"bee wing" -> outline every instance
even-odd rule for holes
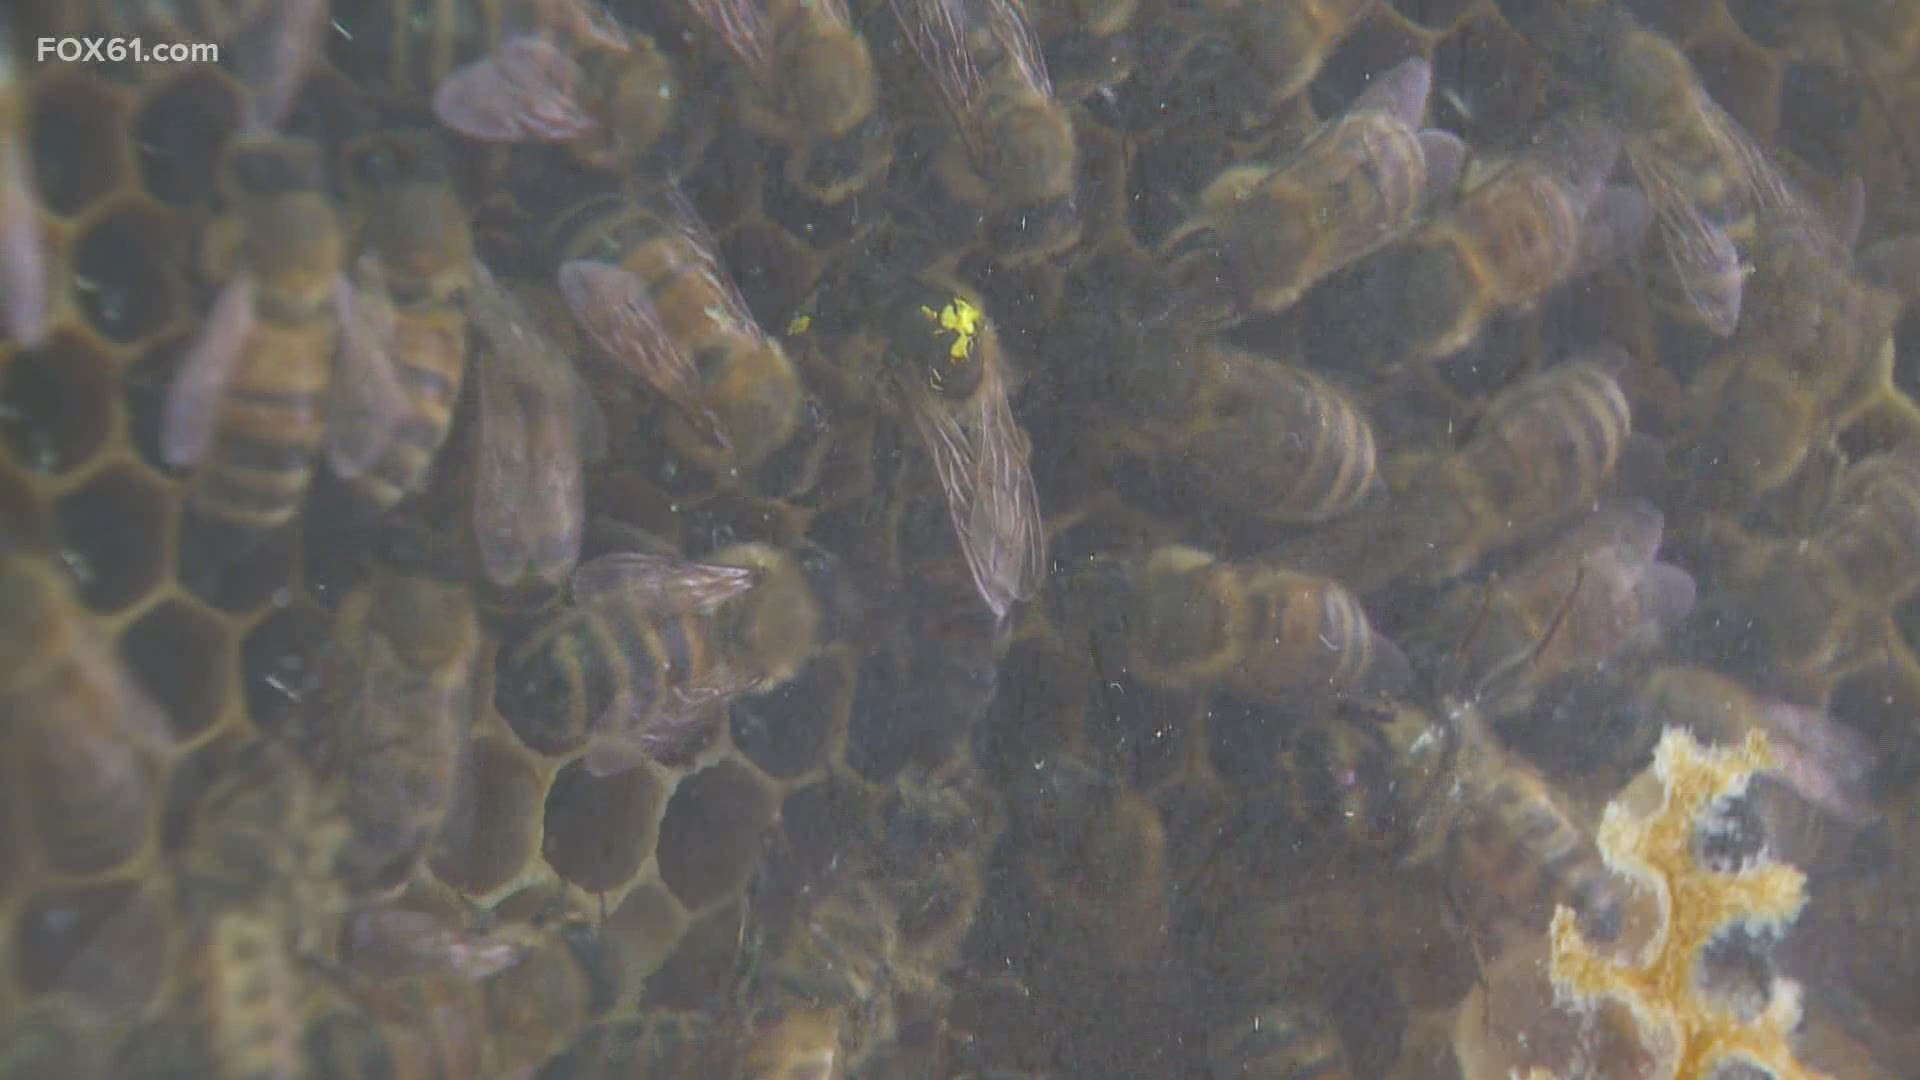
[[[986,5],[988,26],[994,39],[1021,78],[1041,97],[1052,97],[1052,88],[1039,39],[1018,0],[978,0]]]
[[[759,0],[686,0],[694,14],[712,30],[726,47],[740,58],[756,79],[765,79],[772,59],[769,22]]]
[[[751,589],[758,578],[752,569],[702,564],[674,557],[635,552],[604,555],[577,568],[571,583],[576,604],[616,601],[626,604],[637,602],[647,613],[680,614],[710,609]]]
[[[581,106],[577,89],[582,77],[577,63],[553,42],[530,33],[506,39],[492,54],[453,70],[435,91],[433,106],[436,117],[448,127],[468,137],[488,141],[567,141],[597,128],[597,121]]]
[[[584,759],[587,770],[597,777],[617,775],[650,760],[672,760],[693,751],[724,718],[727,703],[757,688],[763,680],[737,669],[722,667],[711,670],[697,683],[670,688],[658,699],[639,708],[631,695],[625,693],[610,706],[600,733],[590,742]],[[649,656],[635,661],[653,662]]]
[[[1657,216],[1667,253],[1684,296],[1713,335],[1725,337],[1737,327],[1744,290],[1744,271],[1738,251],[1724,228],[1711,223],[1687,197],[1665,160],[1651,154],[1629,153],[1633,169]]]
[[[288,111],[294,97],[319,54],[324,30],[328,25],[329,0],[290,0],[267,8],[263,20],[249,32],[250,39],[235,49],[241,81],[252,89],[253,125],[262,129],[277,127]]]
[[[612,360],[635,373],[651,388],[679,408],[715,445],[726,445],[716,419],[701,401],[698,374],[691,360],[668,331],[648,295],[645,281],[638,275],[623,268],[591,260],[573,260],[560,267],[559,287],[577,321]]]
[[[1399,120],[1409,128],[1417,128],[1425,110],[1431,87],[1432,73],[1429,63],[1423,59],[1416,57],[1407,60],[1386,72],[1374,77],[1367,88],[1349,107],[1349,114],[1370,110],[1383,112]]]
[[[944,104],[970,142],[978,141],[978,108],[985,94],[983,77],[967,44],[965,15],[960,6],[965,0],[888,0],[909,44],[929,73]]]
[[[24,141],[0,137],[0,292],[5,298],[6,331],[23,347],[34,348],[44,343],[49,333],[50,296],[48,291],[46,246],[36,217],[37,204],[25,155]]]
[[[410,403],[393,364],[392,348],[397,317],[376,256],[363,254],[356,268],[357,285],[339,278],[335,290],[341,335],[328,415],[327,452],[334,471],[343,478],[356,477],[382,458]]]
[[[254,320],[253,278],[243,273],[233,278],[224,288],[207,317],[199,335],[169,387],[163,411],[161,437],[162,455],[168,464],[179,468],[199,462],[210,446],[225,387],[244,351]]]
[[[342,951],[348,963],[356,969],[376,976],[397,977],[436,972],[474,980],[484,979],[512,967],[523,958],[532,942],[528,927],[505,927],[482,930],[460,928],[431,913],[397,907],[358,911],[349,917],[343,930]]]
[[[480,368],[480,412],[474,502],[476,536],[485,572],[495,584],[512,584],[529,570],[542,580],[557,584],[577,560],[585,513],[580,436],[576,413],[583,396],[569,362],[534,326],[520,306],[481,268],[468,298],[468,316],[488,343]]]
[[[1436,129],[1425,129],[1418,133],[1426,171],[1426,184],[1421,197],[1422,213],[1436,213],[1458,189],[1468,156],[1468,147],[1457,135]]]
[[[959,419],[935,400],[915,398],[910,412],[945,493],[958,540],[979,592],[996,615],[1004,615],[1011,605],[1036,593],[1045,573],[1044,540],[1036,490],[1029,462],[1030,440],[1014,418],[998,374],[987,372],[975,404]]]

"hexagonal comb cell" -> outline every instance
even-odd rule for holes
[[[614,776],[596,777],[578,760],[559,771],[547,796],[542,851],[548,863],[567,880],[591,892],[607,892],[631,879],[654,846],[665,790],[659,779],[647,768],[635,768]]]
[[[852,685],[850,661],[841,654],[818,657],[788,683],[770,693],[736,702],[731,711],[731,730],[735,746],[764,771],[779,779],[794,779],[824,763],[842,715],[850,708]]]
[[[71,335],[61,335],[41,350],[16,354],[0,382],[0,435],[16,461],[40,473],[59,474],[89,462],[112,433],[114,374],[110,360]]]
[[[184,265],[185,249],[174,217],[150,203],[136,202],[121,206],[87,228],[77,241],[71,256],[71,284],[84,317],[95,331],[117,343],[138,343],[169,327],[185,313],[184,288],[178,268]]]
[[[739,931],[742,921],[741,902],[720,906],[692,920],[672,953],[647,981],[644,999],[648,1004],[671,1009],[710,1010],[716,1002],[726,1001],[732,991],[734,959],[738,955]]]
[[[45,206],[55,214],[73,217],[131,180],[122,150],[127,142],[121,115],[124,105],[118,92],[109,84],[82,76],[52,80],[35,90],[31,143],[37,191]]]
[[[158,200],[175,205],[208,201],[214,189],[214,168],[225,140],[241,123],[241,107],[238,85],[216,68],[197,68],[163,86],[148,98],[131,123],[143,188]]]
[[[483,737],[472,744],[470,766],[456,787],[454,801],[429,861],[433,872],[449,886],[469,896],[487,895],[512,880],[532,857],[537,845],[536,824],[543,796],[541,780],[522,752],[506,742]]]
[[[298,540],[297,531],[286,527],[264,536],[242,535],[193,513],[190,504],[181,515],[176,570],[179,581],[200,599],[222,610],[238,612],[254,611],[282,596],[290,583]]]
[[[147,1003],[163,978],[171,946],[171,919],[165,890],[156,884],[115,881],[51,890],[34,898],[16,919],[14,955],[16,982],[30,993],[70,992],[91,1007],[110,1015],[124,1015]]]
[[[1477,146],[1494,133],[1510,135],[1530,124],[1539,109],[1546,74],[1529,45],[1496,19],[1480,18],[1468,22],[1446,38],[1434,52],[1431,122],[1461,135]]]
[[[773,817],[774,798],[746,768],[732,762],[723,762],[686,778],[674,793],[659,828],[658,861],[660,876],[671,891],[691,911],[697,911],[745,886],[759,859],[762,835]]]
[[[170,515],[169,494],[163,482],[137,466],[123,464],[101,471],[84,485],[60,498],[54,507],[60,555],[75,578],[80,597],[93,611],[118,612],[142,598],[160,583],[166,568],[166,534]]]
[[[312,665],[317,653],[327,640],[329,621],[325,613],[311,604],[297,603],[273,612],[248,632],[240,649],[242,678],[247,714],[258,731],[272,736],[297,736],[301,705],[312,678]]]
[[[166,710],[177,738],[186,743],[218,723],[227,700],[234,652],[227,630],[220,617],[191,601],[172,599],[147,612],[121,636],[120,657],[141,684]]]
[[[686,913],[663,885],[649,882],[632,889],[599,927],[602,937],[618,958],[621,970],[631,979],[645,978],[662,965],[680,940],[688,922]]]

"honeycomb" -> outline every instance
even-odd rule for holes
[[[482,401],[469,378],[427,489],[375,521],[322,463],[295,526],[239,544],[188,504],[196,476],[169,453],[169,399],[226,284],[202,271],[227,213],[219,171],[258,98],[239,59],[259,28],[218,27],[228,62],[147,67],[24,62],[26,30],[81,31],[89,17],[38,3],[20,19],[0,138],[27,165],[52,331],[32,347],[0,335],[0,556],[54,575],[77,641],[102,643],[78,693],[138,695],[165,718],[159,743],[134,748],[36,729],[32,656],[0,658],[0,775],[0,1077],[226,1075],[235,1065],[216,941],[222,919],[266,918],[302,975],[272,1043],[297,1075],[755,1075],[787,1016],[831,1014],[852,1075],[1258,1075],[1505,1076],[1504,1048],[1565,1023],[1544,975],[1553,906],[1585,899],[1557,874],[1593,859],[1603,810],[1653,758],[1643,683],[1664,662],[1719,668],[1769,703],[1813,710],[1872,753],[1860,821],[1755,819],[1813,847],[1807,912],[1777,945],[1701,939],[1702,963],[1744,948],[1803,984],[1804,1023],[1778,1041],[1832,1075],[1902,1075],[1920,1046],[1911,824],[1920,774],[1920,580],[1868,596],[1831,584],[1920,550],[1920,495],[1897,470],[1920,440],[1919,200],[1913,198],[1920,8],[1734,0],[1257,0],[1131,5],[1113,49],[1138,51],[1132,76],[1071,103],[1078,242],[1042,258],[1008,256],[955,182],[949,123],[890,4],[851,5],[879,70],[895,156],[884,183],[832,202],[791,183],[793,149],[737,105],[731,54],[686,14],[620,1],[608,13],[670,52],[705,150],[672,170],[753,316],[805,369],[800,441],[747,476],[718,474],[684,449],[670,403],[597,361],[578,365],[605,423],[607,452],[587,463],[585,557],[636,549],[700,560],[744,542],[831,553],[861,593],[789,678],[726,697],[693,743],[608,772],[583,733],[497,693],[517,644],[579,604],[566,587],[485,581],[470,524]],[[1178,480],[1157,431],[1196,421],[1240,431],[1262,404],[1203,374],[1200,348],[1162,325],[1160,264],[1230,169],[1286,161],[1383,73],[1416,56],[1432,70],[1424,122],[1465,142],[1463,178],[1428,196],[1423,223],[1528,149],[1569,105],[1617,109],[1596,27],[1634,25],[1665,41],[1834,235],[1862,192],[1860,236],[1807,256],[1749,248],[1774,222],[1722,221],[1746,260],[1748,337],[1716,338],[1676,305],[1662,240],[1646,240],[1534,302],[1491,310],[1473,343],[1436,361],[1392,362],[1368,352],[1394,245],[1331,273],[1294,311],[1248,315],[1217,337],[1261,362],[1309,368],[1370,418],[1380,460],[1370,503],[1328,522],[1272,520]],[[1474,636],[1435,613],[1490,608],[1575,514],[1515,525],[1448,573],[1388,565],[1499,486],[1418,498],[1500,420],[1503,394],[1596,345],[1618,345],[1633,426],[1590,504],[1643,499],[1665,515],[1661,555],[1699,584],[1691,616],[1544,682],[1523,715],[1478,718],[1476,687],[1450,683]],[[481,631],[441,825],[405,878],[377,896],[339,897],[329,867],[345,794],[313,762],[317,688],[345,598],[417,539],[432,570],[471,591]],[[929,455],[863,367],[809,356],[830,317],[880,327],[884,312],[823,312],[818,299],[915,274],[960,282],[998,327],[1015,418],[1031,439],[1049,580],[1003,621],[984,609]],[[1256,700],[1204,678],[1163,680],[1128,662],[1136,627],[1076,598],[1128,586],[1129,566],[1174,543],[1244,564],[1356,567],[1369,626],[1418,678],[1383,693]],[[278,126],[322,147],[343,234],[360,245],[349,150],[375,132],[435,128],[422,75],[480,50],[496,5],[461,15],[374,0],[334,6],[342,29]],[[465,141],[438,133],[483,259],[503,281],[551,277],[551,238],[581,195],[615,188],[590,147]],[[791,959],[848,889],[892,911],[883,973],[852,993],[795,977]],[[343,960],[343,917],[386,908],[432,915],[453,967],[504,948],[501,970],[374,974]],[[1586,561],[1530,627],[1540,644],[1497,675],[1531,677],[1603,576]],[[1326,34],[1303,89],[1261,101],[1263,45],[1298,46],[1306,25]],[[1617,1011],[1599,1010],[1582,1036],[1622,1075],[1647,1066]],[[1838,738],[1768,727],[1807,768],[1843,771]],[[1547,852],[1470,832],[1509,813],[1568,844]],[[219,834],[264,759],[274,815]],[[208,833],[275,857],[267,867],[204,866]],[[1252,1035],[1264,1021],[1298,1033],[1309,1062]],[[1552,936],[1619,948],[1583,913]],[[1517,880],[1462,886],[1479,859],[1503,859]],[[1048,31],[1038,44],[1064,66],[1086,43]],[[1805,451],[1782,467],[1743,458],[1756,443]],[[1520,801],[1475,814],[1455,805],[1485,789]],[[214,902],[206,882],[231,871],[251,884]],[[1621,191],[1648,181],[1624,160],[1605,181]]]

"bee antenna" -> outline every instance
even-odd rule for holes
[[[1556,636],[1567,618],[1577,598],[1587,573],[1587,563],[1583,559],[1577,569],[1573,584],[1564,598],[1547,630],[1528,657],[1527,663],[1530,665],[1536,662]]]
[[[1490,614],[1492,593],[1498,581],[1497,573],[1491,576],[1483,583],[1478,604],[1475,609],[1473,619],[1451,653],[1445,672],[1458,672],[1468,650],[1474,644],[1485,627]]]

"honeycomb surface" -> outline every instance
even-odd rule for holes
[[[792,444],[749,469],[716,473],[674,400],[611,366],[563,311],[551,325],[606,429],[585,466],[584,558],[631,551],[704,561],[759,543],[854,581],[790,674],[698,708],[700,736],[614,770],[562,700],[514,694],[524,648],[587,604],[562,581],[501,587],[482,573],[471,520],[489,438],[477,376],[454,394],[429,474],[398,506],[371,514],[323,449],[293,523],[240,543],[198,508],[206,466],[180,465],[173,401],[233,280],[211,273],[232,213],[222,162],[249,137],[259,93],[244,53],[277,33],[268,4],[23,4],[0,94],[0,135],[31,196],[0,204],[0,248],[36,237],[49,331],[31,346],[0,332],[0,561],[44,590],[48,631],[0,635],[0,1076],[768,1076],[800,1072],[810,1009],[832,1018],[828,1046],[852,1076],[1506,1076],[1532,1031],[1566,1034],[1540,967],[1556,902],[1604,949],[1606,893],[1595,825],[1651,758],[1683,667],[1735,685],[1716,706],[1791,756],[1751,817],[1810,877],[1807,913],[1749,962],[1801,985],[1800,1060],[1833,1076],[1906,1076],[1920,1051],[1920,847],[1920,572],[1920,199],[1920,5],[1708,0],[1269,0],[1030,5],[1061,88],[1093,48],[1132,73],[1059,105],[1072,124],[1075,237],[1043,255],[996,245],[1000,220],[967,202],[960,143],[900,19],[916,4],[851,4],[877,70],[892,157],[881,180],[839,204],[804,198],[736,59],[695,13],[621,1],[606,13],[661,46],[696,155],[671,169],[753,319],[795,359],[805,385]],[[1420,123],[1458,138],[1462,176],[1429,192],[1393,243],[1442,243],[1490,178],[1530,160],[1560,117],[1625,108],[1603,77],[1624,26],[1667,45],[1795,197],[1724,225],[1746,293],[1738,333],[1714,336],[1676,300],[1663,214],[1544,295],[1487,306],[1464,348],[1388,356],[1415,304],[1487,290],[1494,271],[1456,258],[1381,311],[1398,245],[1332,270],[1289,311],[1236,311],[1229,329],[1181,338],[1167,329],[1168,266],[1217,207],[1216,179],[1295,160],[1380,77],[1416,57],[1432,72]],[[435,121],[429,88],[515,31],[503,6],[334,0],[322,51],[277,129],[317,145],[348,256],[370,249],[353,162],[386,137],[430,133],[484,265],[557,311],[556,251],[585,195],[625,192],[664,167],[597,160],[595,146],[461,140]],[[872,375],[893,322],[859,290],[918,276],[981,303],[1004,349],[1012,417],[1030,439],[1046,580],[1002,619],[986,609],[920,430]],[[373,701],[451,700],[448,738],[394,736],[388,764],[434,778],[425,840],[380,887],[348,896],[333,867],[362,792],[332,780],[320,673],[371,581],[411,557],[409,573],[453,584],[478,632],[451,675],[375,688]],[[1304,682],[1276,695],[1241,655],[1153,667],[1146,566],[1176,544],[1207,550],[1243,585],[1263,566],[1300,574],[1283,614],[1179,584],[1205,630],[1336,648],[1338,605],[1301,638],[1299,598],[1351,587],[1376,679],[1352,694]],[[1310,454],[1313,430],[1272,430],[1303,407],[1230,382],[1272,363],[1310,370],[1370,425],[1367,497],[1325,515],[1266,513],[1274,498],[1181,478]],[[1516,420],[1535,382],[1604,346],[1633,430],[1575,506],[1516,523],[1487,507],[1610,437],[1591,416],[1560,417],[1557,443]],[[149,65],[31,62],[32,33],[148,33],[224,45],[226,62]],[[1643,502],[1665,526],[1620,592],[1606,592],[1623,546],[1558,557],[1556,534]],[[1643,158],[1666,147],[1638,128],[1596,189],[1656,192]],[[1595,603],[1645,616],[1606,651],[1577,637]],[[1646,1050],[1609,1028],[1583,1074],[1630,1075]],[[422,958],[400,973],[356,969],[356,927],[392,955]],[[1479,640],[1510,631],[1526,644],[1491,670],[1471,670]],[[1510,475],[1475,463],[1503,433],[1520,447]],[[1537,241],[1512,205],[1494,206],[1507,244]],[[1525,704],[1488,720],[1476,710],[1517,679]],[[219,947],[263,923],[271,948],[240,956]],[[1654,617],[1674,573],[1692,580],[1681,611]],[[1509,1031],[1475,1019],[1494,996],[1515,1005]],[[469,373],[490,361],[456,305]],[[997,52],[982,77],[1025,85]],[[431,304],[396,288],[405,319]]]

